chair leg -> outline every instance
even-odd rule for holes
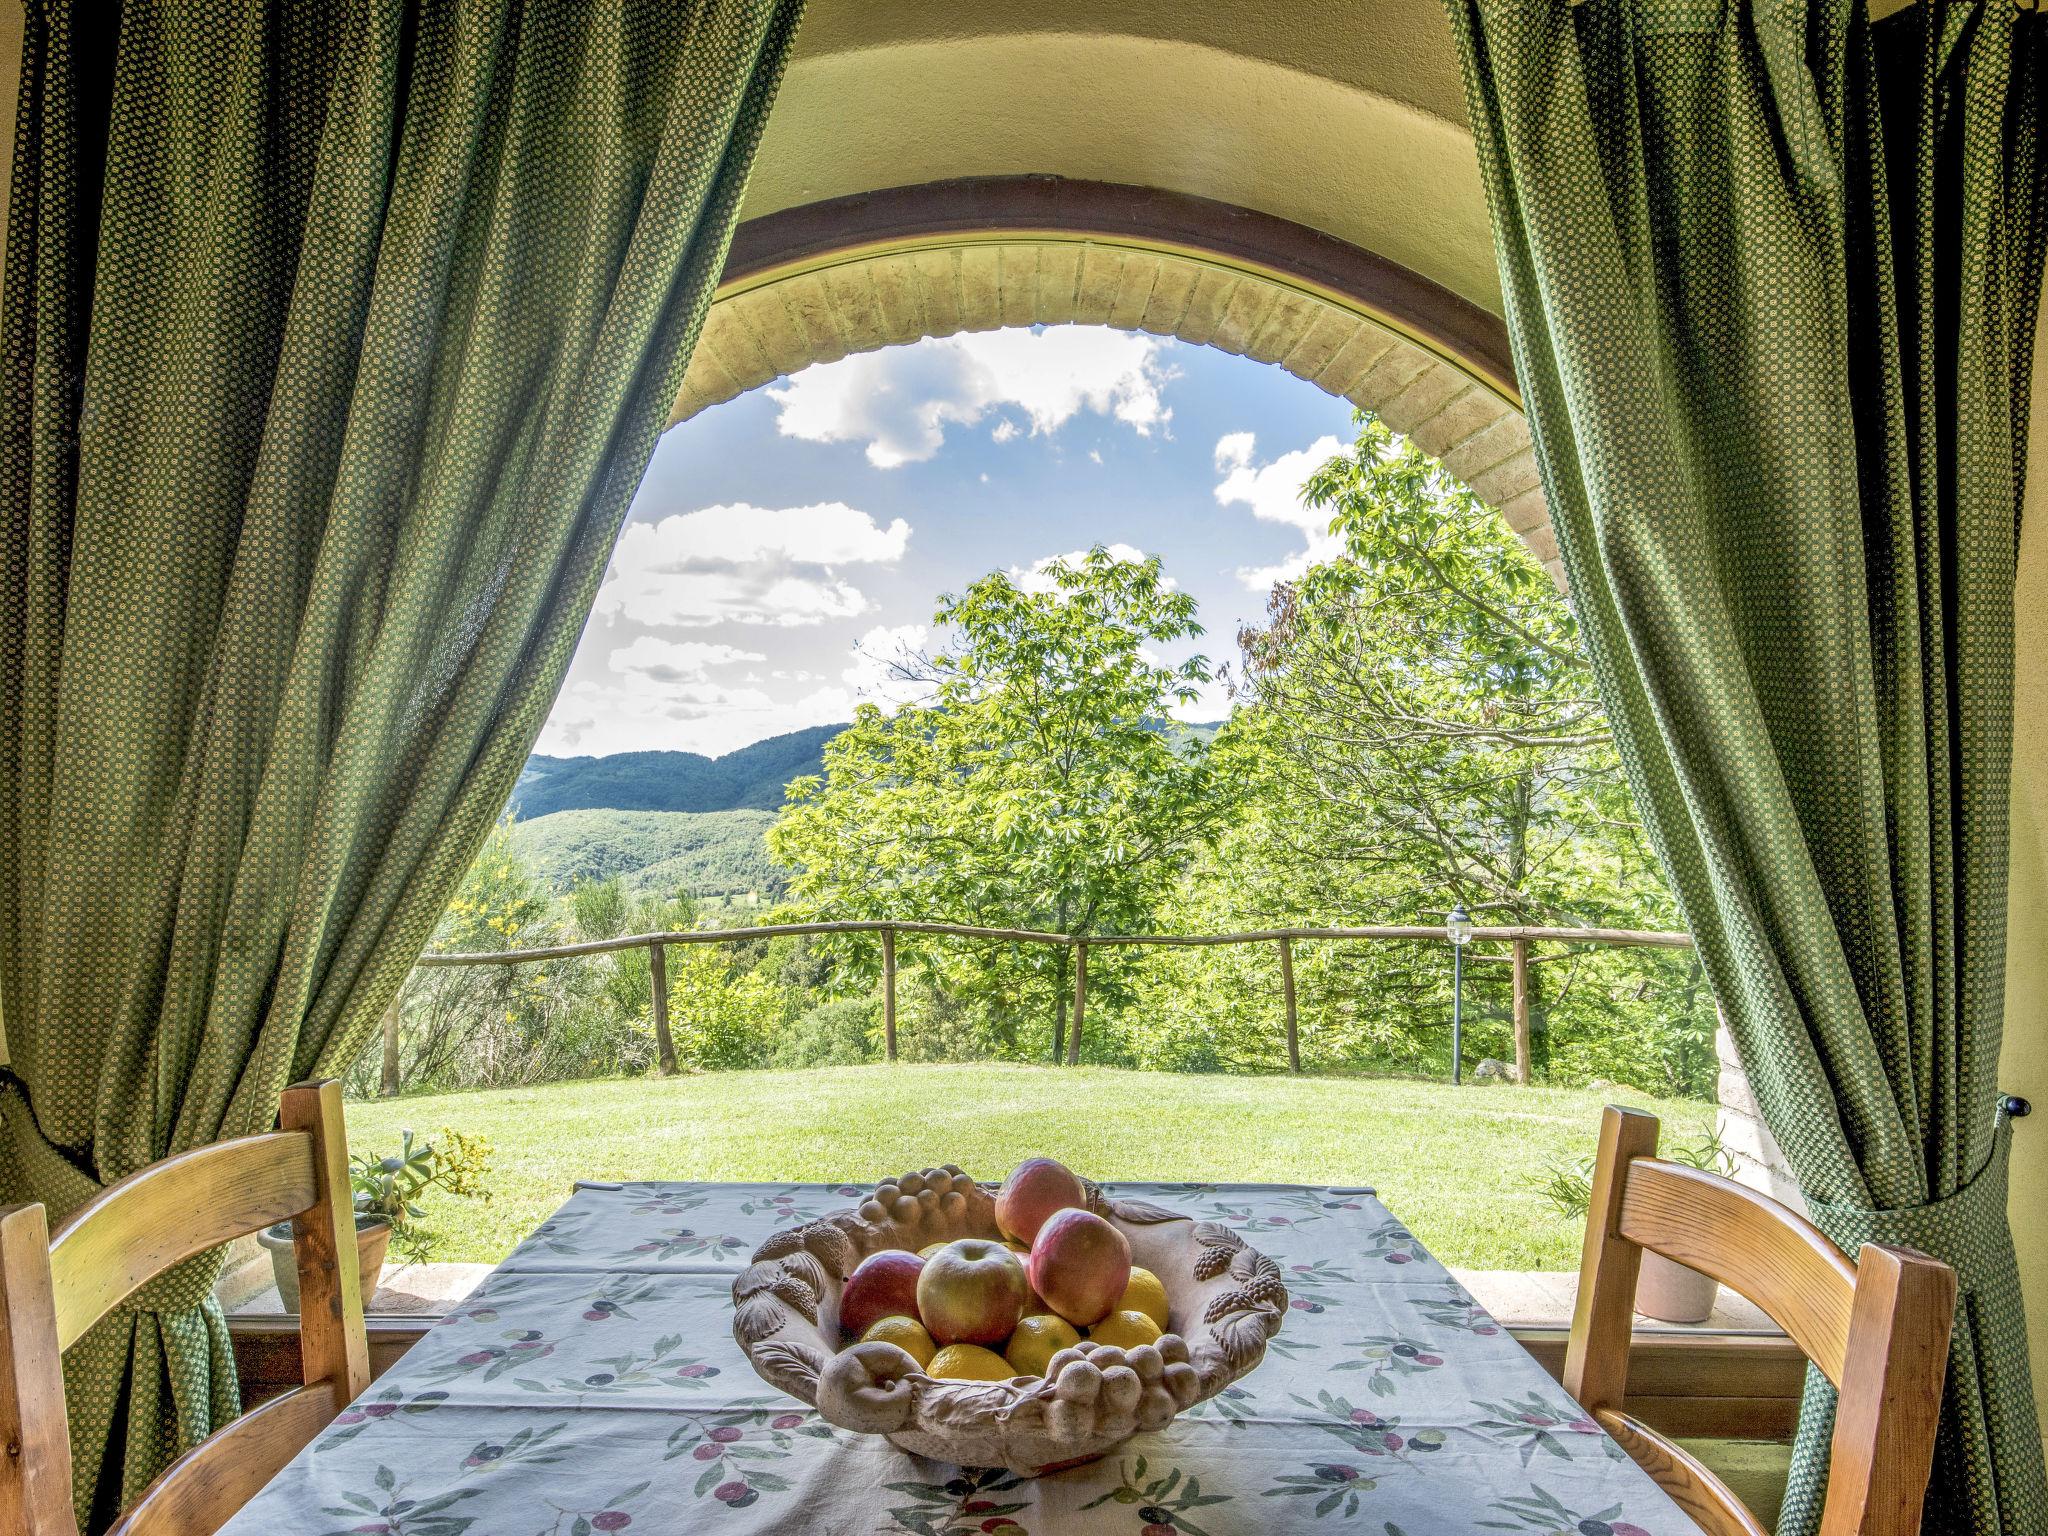
[[[79,1536],[72,1501],[72,1466],[63,1375],[52,1283],[46,1213],[39,1203],[0,1208],[0,1441],[12,1454],[0,1455],[0,1531],[21,1532],[28,1536]]]
[[[1913,1536],[1920,1528],[1946,1374],[1949,1341],[1956,1307],[1958,1281],[1954,1270],[1923,1254],[1886,1245],[1866,1244],[1858,1256],[1854,1304],[1830,1454],[1829,1486],[1821,1524],[1822,1536]]]
[[[313,1206],[293,1220],[294,1249],[299,1274],[302,1380],[307,1383],[334,1381],[342,1404],[353,1400],[366,1389],[370,1381],[340,1083],[327,1080],[293,1085],[282,1096],[280,1126],[308,1132],[313,1138],[317,1198]]]
[[[1598,1153],[1588,1208],[1582,1260],[1563,1383],[1567,1392],[1590,1413],[1604,1409],[1621,1410],[1625,1400],[1634,1302],[1642,1249],[1619,1234],[1620,1215],[1631,1160],[1655,1155],[1659,1131],[1657,1117],[1639,1111],[1609,1106],[1603,1112]]]

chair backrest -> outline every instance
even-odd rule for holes
[[[1720,1175],[1655,1158],[1659,1122],[1650,1114],[1610,1106],[1604,1111],[1564,1382],[1567,1391],[1713,1536],[1769,1536],[1741,1502],[1698,1460],[1624,1411],[1634,1297],[1641,1257],[1645,1248],[1711,1276],[1753,1302],[1777,1323],[1840,1391],[1821,1536],[1912,1536],[1918,1532],[1932,1457],[1958,1286],[1950,1267],[1911,1249],[1866,1244],[1853,1264],[1813,1224],[1776,1202]]]
[[[300,1290],[302,1386],[259,1405],[185,1453],[122,1516],[109,1536],[210,1536],[369,1384],[340,1084],[326,1081],[294,1085],[283,1094],[279,1131],[205,1146],[155,1163],[112,1185],[49,1234],[41,1204],[0,1207],[0,1443],[20,1452],[0,1458],[0,1531],[36,1536],[77,1536],[61,1355],[88,1329],[154,1277],[193,1255],[288,1218],[292,1223]]]

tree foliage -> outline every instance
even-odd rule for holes
[[[1496,513],[1371,415],[1361,414],[1356,442],[1310,477],[1304,499],[1329,512],[1344,553],[1273,589],[1264,623],[1242,629],[1234,715],[1216,744],[1217,769],[1230,782],[1237,808],[1218,854],[1183,887],[1182,917],[1201,926],[1436,924],[1457,904],[1485,925],[1675,928],[1678,916],[1634,807],[1568,604]],[[1651,950],[1547,953],[1532,968],[1538,1068],[1575,1052],[1580,1075],[1626,1076],[1648,1088],[1698,1090],[1711,1066],[1711,1014],[1689,956]],[[1313,1000],[1312,1032],[1328,1049],[1364,1065],[1423,1071],[1447,1068],[1448,971],[1443,946],[1303,946],[1301,992]],[[1256,1043],[1234,1038],[1218,999],[1232,996],[1271,1019],[1270,959],[1240,955],[1161,957],[1150,996],[1157,1017],[1182,1020],[1197,1002],[1213,1016],[1194,1029],[1199,1063],[1230,1066]],[[1509,1053],[1507,968],[1474,956],[1466,989],[1473,1040],[1486,1055]]]
[[[1305,501],[1328,512],[1346,553],[1272,590],[1265,625],[1242,629],[1240,709],[1228,733],[1233,764],[1258,790],[1286,807],[1262,829],[1290,881],[1305,877],[1336,893],[1372,889],[1399,921],[1462,904],[1479,922],[1601,924],[1641,909],[1627,885],[1654,871],[1568,607],[1543,570],[1486,506],[1373,417],[1364,417],[1355,447],[1330,459],[1306,484]]]
[[[400,1039],[401,1082],[450,1086],[539,1080],[560,1074],[566,1065],[563,1038],[582,978],[570,967],[492,965],[419,969],[409,979],[403,992]],[[444,913],[427,948],[433,953],[487,953],[552,944],[562,931],[549,891],[520,853],[509,814],[493,828]],[[351,1079],[351,1087],[373,1087],[381,1041]]]
[[[1076,562],[1054,561],[1028,584],[997,571],[941,602],[934,618],[951,640],[919,668],[931,700],[889,714],[870,704],[825,748],[825,774],[796,780],[769,842],[777,861],[793,870],[791,897],[806,912],[830,918],[901,918],[1038,929],[1080,936],[1147,929],[1190,855],[1208,841],[1220,818],[1206,749],[1160,728],[1174,706],[1193,702],[1210,673],[1203,657],[1169,666],[1151,649],[1200,635],[1193,599],[1163,578],[1158,560],[1120,560],[1098,546]],[[1043,1018],[1053,1054],[1063,1047],[1071,986],[1068,949],[1024,945],[968,951],[927,946],[922,963],[983,1004],[996,1045],[1029,1050],[1017,1032],[1020,1019]],[[1104,997],[1114,997],[1118,979],[1103,975]]]

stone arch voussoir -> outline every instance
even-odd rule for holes
[[[1194,199],[1030,178],[1018,180],[1033,223],[1047,223],[1044,193],[1081,207],[1070,227],[1017,228],[1016,198],[984,195],[983,228],[936,227],[975,218],[958,212],[962,183],[919,188],[774,216],[744,227],[673,410],[674,422],[807,366],[892,345],[1008,326],[1091,324],[1169,335],[1283,368],[1333,395],[1376,411],[1496,508],[1562,588],[1563,573],[1523,414],[1505,372],[1498,322],[1384,263],[1295,226],[1230,209],[1229,249],[1206,248],[1184,225],[1219,216]],[[1133,202],[1171,212],[1167,228],[1100,229]],[[1329,281],[1348,253],[1383,291],[1361,295]],[[1390,281],[1405,306],[1441,304],[1448,317],[1389,315],[1384,302]],[[1460,331],[1473,331],[1485,345],[1458,346]]]

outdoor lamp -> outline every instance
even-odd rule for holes
[[[1473,933],[1473,927],[1469,914],[1459,902],[1453,907],[1446,920],[1446,934],[1452,944],[1461,948],[1471,940]]]
[[[1454,967],[1453,996],[1452,1081],[1455,1086],[1461,1083],[1462,1065],[1462,955],[1473,934],[1473,925],[1461,901],[1456,903],[1447,917],[1445,925],[1446,935],[1453,947]]]

